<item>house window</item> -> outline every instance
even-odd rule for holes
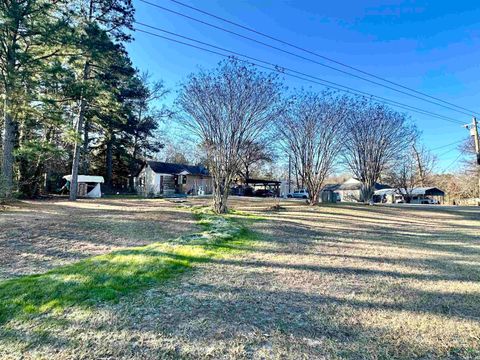
[[[182,177],[182,184],[186,184],[187,182],[187,177],[188,176],[184,175]]]

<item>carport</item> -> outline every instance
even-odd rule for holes
[[[410,192],[412,196],[418,196],[419,199],[431,198],[435,199],[439,201],[439,203],[443,203],[445,194],[443,191],[435,187],[421,187],[417,188],[413,188]]]
[[[280,186],[281,182],[280,181],[264,179],[247,179],[244,181],[245,185],[253,186],[251,187],[255,188],[258,186],[263,186],[265,190],[269,190],[273,191],[276,196],[280,196]]]

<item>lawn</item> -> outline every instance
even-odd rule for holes
[[[111,199],[73,204],[61,202],[23,203],[0,214],[0,247],[11,255],[2,259],[2,274],[5,279],[0,282],[0,358],[122,358],[126,359],[191,358],[351,358],[356,359],[423,358],[480,358],[480,212],[478,208],[402,207],[347,205],[309,207],[298,201],[283,201],[284,211],[270,211],[271,200],[254,200],[236,198],[229,204],[236,210],[226,218],[214,217],[202,210],[205,199],[176,204],[161,200]]]

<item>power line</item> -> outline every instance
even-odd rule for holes
[[[444,156],[458,149],[454,148],[452,149],[450,149],[436,156],[439,158]]]
[[[360,73],[412,92],[441,102],[460,109],[467,111],[469,115],[476,114],[477,112],[430,95],[387,79],[368,72],[342,62],[288,42],[249,27],[242,25],[222,17],[200,9],[177,0],[168,0],[174,3],[222,21],[235,26],[277,42],[307,53]],[[246,38],[259,43],[263,42],[259,41],[220,27],[202,21],[160,6],[145,0],[139,0],[145,3],[158,7],[162,9],[203,23],[207,25],[215,27],[227,32]],[[360,78],[366,81],[372,81],[347,72],[344,73]],[[274,47],[271,45],[263,43],[265,45],[276,49],[282,51],[289,53],[285,50]],[[339,69],[331,67],[332,69],[344,72]],[[386,87],[385,85],[373,82],[374,83]],[[301,56],[297,54],[292,54],[295,56]],[[400,91],[396,89],[392,89],[395,91]],[[320,65],[329,66],[324,64]],[[428,101],[426,99],[421,100]],[[410,96],[414,95],[408,94]],[[444,105],[436,104],[442,106]]]
[[[446,169],[447,170],[455,164],[464,153],[462,152],[460,152],[460,153],[448,166],[444,168],[442,172],[445,173]]]
[[[465,141],[465,139],[461,139],[456,141],[452,143],[451,143],[441,146],[431,149],[429,150],[432,151],[433,151],[449,147],[450,146],[460,143],[464,141]]]
[[[333,82],[323,79],[301,72],[292,69],[281,67],[275,64],[258,59],[226,49],[200,41],[178,34],[145,24],[136,21],[137,24],[158,30],[163,32],[208,46],[256,61],[269,65],[272,68],[263,66],[253,62],[246,62],[271,71],[275,71],[292,77],[324,86],[330,88],[352,94],[361,95],[379,99],[380,102],[395,106],[407,110],[430,116],[457,124],[463,125],[463,122],[456,120],[434,113],[389,99],[358,90]],[[225,57],[230,57],[231,55],[224,54],[170,38],[146,31],[137,28],[135,30],[175,42],[219,55]],[[284,72],[289,71],[311,78],[318,80],[316,81],[299,76]],[[239,60],[246,61],[241,59]]]
[[[302,80],[309,81],[327,87],[348,93],[359,94],[378,99],[379,102],[385,103],[399,107],[407,110],[434,117],[442,120],[451,122],[456,124],[463,125],[463,122],[419,108],[365,92],[311,75],[295,70],[288,68],[256,58],[227,49],[201,41],[185,36],[157,27],[137,21],[134,22],[139,25],[191,41],[203,45],[232,54],[246,58],[250,60],[262,63],[272,67],[267,69],[271,71],[276,71],[285,74],[289,76],[298,78]],[[168,37],[142,30],[137,28],[136,30],[155,36],[172,41],[180,43],[184,45],[191,46],[192,44],[182,42]],[[194,47],[201,50],[210,52],[225,57],[231,56],[197,46],[192,46]],[[285,72],[288,71],[301,76],[301,77]],[[305,77],[316,80],[314,81],[302,77]],[[256,63],[251,63],[258,66],[260,65]],[[259,67],[267,68],[263,66]]]
[[[317,61],[291,52],[277,47],[252,38],[235,32],[213,24],[204,21],[187,15],[164,7],[150,2],[146,0],[139,0],[145,3],[160,9],[186,18],[228,33],[229,33],[265,46],[285,53],[319,65],[333,70],[368,82],[397,92],[417,99],[461,113],[467,115],[472,115],[472,112],[466,112],[453,108],[450,106],[443,105],[433,101],[421,98],[417,96],[401,90],[396,89],[390,86],[382,84],[358,75],[337,68]]]

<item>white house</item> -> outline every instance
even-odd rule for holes
[[[212,190],[212,179],[205,167],[201,166],[196,166],[181,164],[177,164],[154,161],[147,161],[137,176],[134,180],[135,187],[138,193],[147,196],[166,196],[178,194],[200,195],[211,194]]]
[[[338,195],[338,200],[344,202],[361,202],[365,200],[362,197],[361,189],[363,184],[357,179],[352,177],[340,185],[335,191]],[[379,190],[383,189],[390,188],[390,186],[377,183],[374,184],[374,190]]]

